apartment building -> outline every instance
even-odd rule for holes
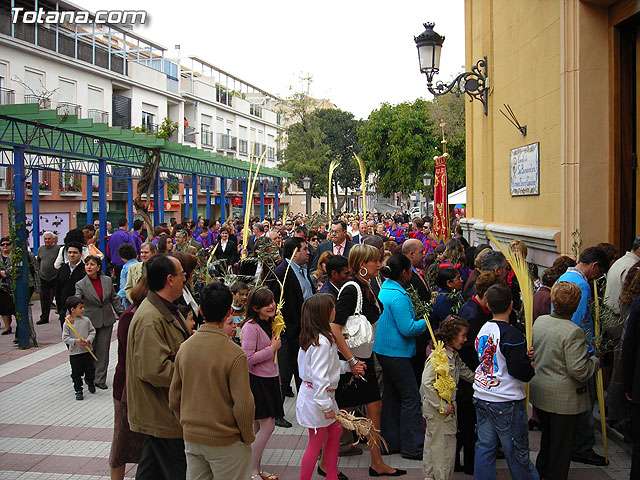
[[[41,109],[55,109],[60,114],[69,114],[114,126],[129,128],[144,126],[147,131],[155,132],[166,118],[178,123],[178,131],[170,140],[211,151],[232,158],[248,161],[265,153],[265,166],[275,167],[279,149],[277,140],[282,129],[278,112],[279,98],[197,57],[182,57],[179,49],[171,56],[167,48],[136,33],[131,28],[98,23],[37,25],[11,21],[11,6],[22,7],[26,10],[77,11],[77,6],[62,0],[13,0],[0,7],[0,103],[38,103]],[[53,224],[60,235],[86,221],[87,192],[97,190],[97,177],[43,170],[39,180],[41,231],[48,230],[47,226]],[[108,215],[110,220],[125,215],[129,178],[139,173],[127,167],[112,166],[108,172]],[[185,179],[165,174],[166,218],[185,216],[185,198],[190,192]],[[12,191],[12,168],[0,166],[0,234],[7,233],[7,207]],[[243,214],[243,184],[235,179],[225,179],[226,217]],[[220,217],[220,177],[209,185],[211,202],[210,217]],[[275,183],[261,182],[266,215],[273,215]],[[198,214],[205,215],[207,208],[204,195],[199,195]],[[260,212],[260,188],[255,188],[254,213]],[[96,215],[98,202],[92,202]]]

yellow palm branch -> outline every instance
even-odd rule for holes
[[[339,164],[339,160],[335,159],[331,161],[329,166],[328,183],[328,216],[331,221],[332,200],[331,202],[332,190],[332,179],[333,173]]]
[[[358,155],[354,153],[354,156],[358,164],[360,170],[362,187],[362,196],[363,214],[365,220],[366,218],[366,168],[363,161]]]

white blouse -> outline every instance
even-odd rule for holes
[[[336,342],[332,343],[323,335],[319,335],[319,346],[310,346],[306,352],[300,349],[298,353],[298,362],[299,374],[302,381],[296,404],[296,415],[298,423],[303,427],[312,428],[328,427],[336,420],[324,418],[324,413],[332,410],[338,412],[334,391],[338,386],[340,375],[349,371],[348,362],[339,360]]]

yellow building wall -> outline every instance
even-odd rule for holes
[[[475,100],[466,108],[467,148],[466,152],[468,216],[485,224],[511,225],[558,232],[554,237],[559,252],[570,252],[571,232],[579,229],[585,246],[610,239],[603,227],[608,224],[609,191],[608,84],[608,40],[606,8],[593,7],[576,0],[465,0],[466,71],[486,55],[491,88],[488,100],[488,116],[484,115],[481,103]],[[510,149],[539,142],[540,194],[535,196],[510,196]],[[527,135],[523,136],[503,115],[504,104],[510,105],[521,125],[527,125]]]
[[[467,168],[473,170],[471,215],[486,222],[554,228],[560,228],[561,169],[560,164],[560,10],[556,2],[489,0],[467,1],[467,27],[471,29],[472,42],[468,46],[467,67],[487,54],[492,91],[489,97],[488,115],[486,118],[479,103],[468,109],[473,117],[474,129],[473,148],[467,150]],[[536,142],[540,142],[540,196],[511,197],[509,159],[511,149]],[[523,136],[499,111],[505,111],[504,104],[510,105],[521,124],[527,125],[527,136]],[[491,175],[491,183],[485,180]],[[488,23],[491,29],[483,28]]]

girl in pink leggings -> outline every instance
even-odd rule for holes
[[[301,319],[300,349],[298,355],[298,365],[300,377],[302,381],[296,404],[296,415],[299,425],[309,428],[309,443],[302,459],[300,480],[310,480],[321,448],[324,444],[327,480],[338,480],[337,467],[339,444],[342,428],[336,418],[338,409],[334,396],[334,392],[338,385],[341,374],[350,370],[347,362],[339,360],[336,345],[329,326],[335,317],[334,300],[330,294],[316,294],[305,301],[302,306]]]

